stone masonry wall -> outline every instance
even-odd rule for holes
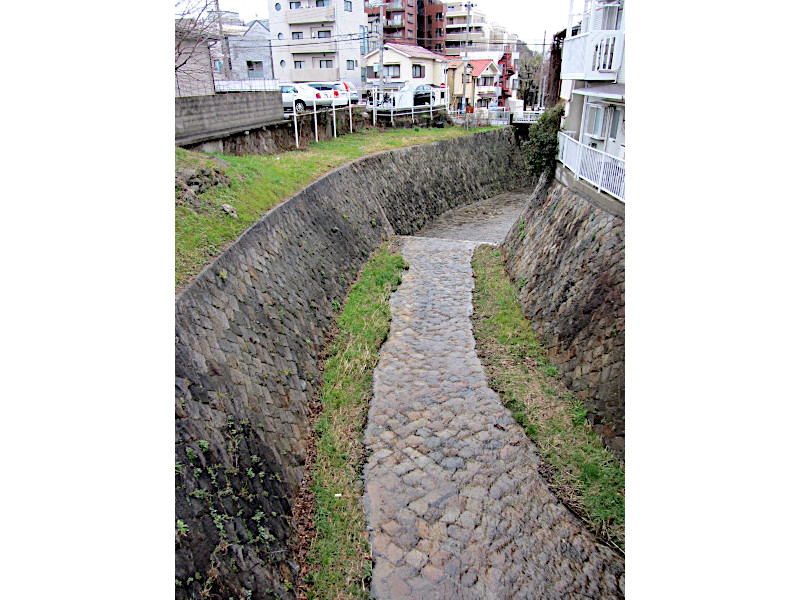
[[[275,123],[283,122],[283,111],[281,93],[277,92],[247,92],[225,93],[203,96],[175,97],[175,142],[180,145],[194,143],[228,133]]]
[[[176,529],[176,598],[198,597],[204,587],[220,597],[253,598],[291,598],[297,567],[291,560],[292,526],[291,506],[302,478],[309,430],[308,402],[317,383],[317,360],[334,317],[370,252],[389,234],[413,232],[445,210],[528,183],[515,139],[509,131],[495,131],[366,157],[335,170],[268,213],[193,281],[176,300],[176,517],[183,524]],[[447,173],[447,185],[442,185],[442,173]]]
[[[541,180],[524,211],[507,236],[502,247],[507,270],[520,289],[519,295],[524,309],[548,354],[561,371],[565,384],[587,407],[589,421],[608,447],[624,459],[624,337],[625,327],[624,304],[624,219],[610,214],[582,196],[555,182],[549,185]]]

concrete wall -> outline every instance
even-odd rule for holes
[[[428,145],[401,149],[367,157],[342,167],[314,183],[266,215],[192,282],[176,301],[176,517],[188,525],[189,535],[177,537],[176,558],[177,598],[197,597],[213,563],[220,574],[212,590],[221,597],[266,597],[268,587],[278,598],[292,598],[287,583],[294,582],[297,566],[291,561],[291,507],[303,474],[309,427],[308,403],[318,382],[317,362],[335,314],[334,303],[341,304],[371,251],[390,233],[411,233],[448,209],[528,183],[514,136],[510,131],[492,131]],[[200,572],[202,584],[187,579]],[[442,173],[448,173],[448,185],[442,185]]]
[[[621,207],[609,207],[569,189],[557,181],[548,186],[541,180],[529,203],[502,245],[507,270],[520,289],[520,299],[526,314],[552,361],[560,369],[566,386],[582,399],[588,410],[590,423],[611,449],[624,459],[624,339],[625,326],[624,303],[624,207],[609,196],[606,201]]]
[[[235,92],[175,99],[175,141],[177,145],[197,143],[248,129],[275,123],[283,122],[283,113],[281,93],[277,92]]]

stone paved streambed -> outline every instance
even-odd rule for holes
[[[374,376],[374,393],[364,438],[371,455],[365,468],[365,504],[375,562],[371,593],[378,599],[620,598],[624,596],[624,561],[618,555],[598,543],[557,500],[538,473],[538,459],[533,446],[488,384],[476,352],[471,323],[473,278],[470,261],[475,247],[481,242],[500,243],[530,194],[521,192],[505,194],[448,213],[414,237],[401,237],[403,255],[411,266],[391,299],[392,327]]]

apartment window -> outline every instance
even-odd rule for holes
[[[303,32],[292,32],[292,39],[297,40],[303,39]]]
[[[423,78],[425,75],[425,69],[424,65],[413,64],[412,67],[412,78]]]
[[[330,0],[316,0],[316,7],[325,7],[330,6]]]
[[[246,61],[248,74],[248,78],[264,78],[263,69],[263,61]]]
[[[281,60],[280,63],[279,62],[281,68],[286,68],[286,62],[285,60]]]
[[[622,111],[619,107],[615,107],[612,114],[611,123],[609,134],[609,138],[616,140],[618,137],[620,120],[621,122]]]
[[[283,40],[284,38],[283,33],[278,33],[278,40]]]
[[[290,9],[297,9],[301,8],[301,4],[298,0],[298,2],[291,2],[289,3]]]
[[[447,8],[447,12],[453,12],[455,9],[455,7],[453,6],[448,6]]]
[[[353,10],[352,6],[352,2],[348,0],[345,0],[344,3],[344,10],[348,12],[352,12]]]
[[[392,78],[400,78],[400,65],[398,64],[396,65],[384,65],[384,72],[385,76]]]
[[[304,68],[304,61],[296,61],[298,60],[294,61],[294,68],[296,69],[300,69]]]
[[[276,3],[274,7],[276,11],[280,11],[281,10],[281,6],[280,3]]]
[[[435,31],[435,35],[438,37],[440,37],[444,35],[443,33],[443,29],[441,28],[437,28]]]
[[[358,65],[357,66],[357,61],[353,60],[347,60],[347,70],[355,70]]]
[[[321,30],[323,31],[318,31],[317,36],[319,38],[331,38],[331,31],[329,30]]]
[[[589,104],[587,111],[587,121],[585,127],[585,132],[594,138],[603,139],[605,131],[604,114],[604,109],[602,106]]]
[[[443,49],[441,44],[436,44],[435,47],[435,51],[438,52],[442,52]]]

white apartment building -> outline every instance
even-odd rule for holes
[[[568,26],[563,44],[561,71],[561,98],[568,100],[559,138],[559,160],[579,177],[597,186],[598,190],[606,192],[624,201],[625,143],[625,0],[571,0]],[[574,12],[575,3],[582,3],[582,8]]]
[[[446,0],[445,5],[445,52],[448,58],[460,57],[465,52],[472,50],[488,50],[488,43],[491,39],[490,27],[485,14],[481,11],[469,0]]]
[[[280,81],[299,82],[345,80],[357,82],[361,80],[361,61],[363,42],[367,29],[367,18],[364,8],[364,0],[315,0],[277,1],[271,0],[269,7],[269,21],[272,40],[273,75]]]

